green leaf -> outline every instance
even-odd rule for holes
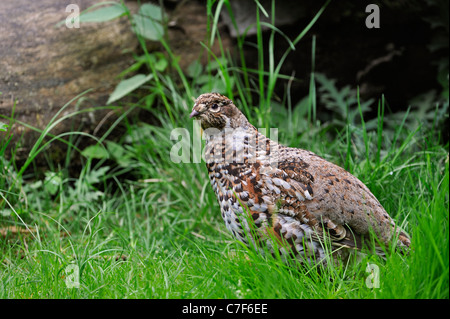
[[[197,60],[195,60],[188,66],[187,71],[187,75],[192,78],[196,78],[202,74],[203,68],[202,64]]]
[[[80,14],[80,23],[106,22],[117,18],[125,14],[126,12],[125,8],[119,4],[110,6],[102,7],[94,11],[84,12]]]
[[[82,152],[82,155],[88,158],[95,158],[100,159],[109,158],[109,155],[105,147],[101,146],[98,144],[90,146],[89,146],[85,148]]]
[[[159,59],[155,64],[155,69],[160,72],[164,71],[167,67],[168,65],[168,61],[165,59]]]
[[[163,53],[159,52],[154,52],[156,53],[149,54],[148,57],[151,61],[151,62],[154,66],[156,70],[161,72],[165,70],[167,68],[168,64],[168,62],[166,58]]]
[[[111,168],[108,166],[105,166],[101,167],[99,169],[90,171],[85,177],[86,182],[90,185],[100,183],[98,182],[102,181],[106,174],[106,172]]]
[[[197,77],[195,77],[195,83],[199,85],[207,83],[210,81],[210,76],[208,75],[205,74],[201,75]]]
[[[6,131],[8,126],[8,125],[2,122],[0,122],[0,131]]]
[[[125,80],[123,80],[118,84],[113,92],[110,96],[107,102],[107,104],[109,104],[113,102],[118,100],[139,87],[149,80],[153,77],[153,74],[146,76],[143,74],[139,74]]]
[[[111,141],[106,141],[107,147],[109,153],[117,162],[120,166],[124,167],[128,167],[131,162],[131,161],[130,157],[125,149],[122,145],[115,143]]]
[[[31,189],[36,190],[40,188],[41,186],[42,188],[43,182],[40,180],[37,181],[29,184],[28,185]]]
[[[84,199],[88,202],[94,202],[104,197],[104,193],[100,191],[90,191],[85,194],[84,195]]]
[[[227,66],[228,62],[227,61],[224,57],[220,57],[210,62],[207,66],[208,70],[211,71],[218,70]]]
[[[216,92],[222,94],[226,94],[227,92],[227,87],[225,81],[220,77],[217,76],[212,79],[212,81],[202,86],[202,91],[205,92]],[[232,88],[234,85],[234,79],[230,78],[230,84]]]
[[[55,195],[58,191],[62,181],[60,176],[57,173],[53,172],[45,172],[45,178],[44,187],[47,192],[52,195]]]
[[[111,141],[106,141],[107,148],[109,153],[111,154],[113,158],[120,158],[124,155],[125,151],[125,150],[122,145],[116,143]]]
[[[144,4],[140,7],[139,14],[147,17],[154,20],[158,21],[162,21],[163,15],[162,9],[158,6],[157,6],[153,4],[147,3],[145,4]]]
[[[145,38],[149,40],[156,41],[160,40],[164,34],[164,29],[162,25],[154,20],[151,19],[144,16],[138,15],[133,15],[133,20],[135,27],[135,32]]]

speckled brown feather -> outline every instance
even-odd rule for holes
[[[334,246],[348,248],[361,248],[371,235],[375,234],[382,245],[389,245],[398,239],[396,244],[400,247],[407,248],[410,244],[408,236],[398,228],[379,202],[364,184],[344,169],[323,159],[310,151],[282,146],[259,133],[247,120],[230,99],[217,93],[206,93],[197,98],[191,116],[199,119],[207,137],[205,151],[205,157],[211,183],[217,197],[226,226],[236,238],[247,243],[243,230],[249,228],[247,220],[241,216],[247,211],[259,232],[257,241],[272,245],[268,237],[273,237],[281,242],[287,242],[289,249],[280,248],[284,254],[290,254],[309,261],[324,258],[323,239],[330,240]]]

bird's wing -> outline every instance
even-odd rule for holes
[[[307,202],[314,200],[314,178],[306,169],[304,162],[295,158],[277,162],[276,166],[261,168],[261,174],[264,185],[270,192],[270,196],[266,194],[268,205],[271,209],[270,213],[277,213],[286,215],[295,218],[303,224],[306,224],[314,230],[313,238],[317,241],[329,240],[333,246],[352,248],[361,248],[363,240],[362,236],[356,233],[347,225],[332,220],[328,217],[311,213],[308,209]]]

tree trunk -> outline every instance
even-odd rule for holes
[[[0,90],[0,115],[11,116],[16,120],[42,130],[61,107],[80,93],[93,89],[84,95],[85,99],[72,102],[64,112],[64,114],[86,107],[105,105],[109,95],[119,81],[117,75],[133,63],[132,53],[138,46],[137,38],[133,33],[126,17],[102,23],[80,24],[80,28],[68,28],[64,22],[56,28],[57,23],[66,19],[71,13],[65,10],[70,1],[39,0],[41,1],[16,0],[3,2],[0,14]],[[105,110],[86,113],[64,121],[50,132],[55,135],[73,129],[79,129],[89,132],[93,131],[109,111]],[[20,147],[16,149],[16,160],[22,160],[28,156],[28,151],[40,134],[16,122],[12,126],[13,139],[10,146],[14,149],[19,138],[23,137]],[[92,0],[85,0],[76,2],[81,12],[98,1]],[[126,3],[130,8],[137,6],[136,2]],[[0,139],[5,138],[5,133],[0,131]],[[0,121],[8,123],[7,119],[0,117]]]

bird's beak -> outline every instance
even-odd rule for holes
[[[195,110],[194,109],[190,115],[190,118],[198,116],[200,113],[197,111]]]

